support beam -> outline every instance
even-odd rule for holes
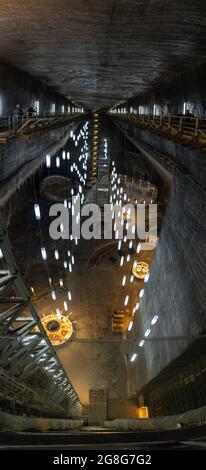
[[[7,286],[8,283],[13,284],[18,294],[17,298],[2,299],[4,304],[17,302],[12,307],[4,311],[0,316],[0,322],[1,332],[0,343],[4,341],[4,349],[1,355],[2,362],[9,370],[10,374],[16,374],[21,375],[24,379],[39,367],[45,375],[46,373],[50,384],[54,384],[54,390],[61,395],[63,394],[69,398],[69,393],[62,389],[62,383],[67,384],[73,391],[74,395],[78,402],[78,398],[61,363],[60,362],[56,353],[47,336],[34,306],[32,302],[22,279],[18,271],[8,238],[6,226],[0,212],[0,243],[7,272],[2,274],[0,287]],[[53,380],[53,376],[50,372],[54,367],[55,371],[55,375],[61,373],[61,380],[57,382]],[[34,326],[38,327],[38,334],[27,334],[32,330]],[[22,321],[24,324],[16,329],[15,325],[15,321]],[[29,317],[20,316],[25,309],[30,313]],[[43,354],[47,355],[43,361]],[[45,364],[48,364],[46,369]],[[49,362],[53,359],[52,363]]]

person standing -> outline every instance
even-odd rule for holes
[[[18,129],[19,125],[19,123],[24,114],[22,109],[21,108],[19,104],[17,104],[14,110],[13,115],[13,132],[16,133]]]

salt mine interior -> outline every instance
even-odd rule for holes
[[[57,0],[0,0],[0,449],[43,444],[49,448],[53,436],[57,444],[91,449],[96,447],[138,448],[141,443],[183,442],[182,446],[206,447],[206,147],[206,2],[202,0]],[[140,228],[141,213],[145,223]]]

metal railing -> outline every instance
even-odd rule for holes
[[[120,121],[123,121],[141,128],[150,130],[168,138],[169,137],[175,140],[180,141],[184,144],[188,144],[200,146],[206,146],[206,118],[196,117],[190,117],[185,115],[175,116],[171,115],[165,116],[161,115],[159,116],[145,115],[123,114],[119,114],[109,113],[111,117]]]

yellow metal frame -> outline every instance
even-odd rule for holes
[[[61,318],[59,319],[56,314],[53,311],[51,314],[44,316],[41,320],[41,322],[47,335],[49,338],[53,346],[57,346],[61,345],[70,340],[72,336],[74,331],[72,321],[67,317],[61,314]],[[51,331],[48,326],[50,322],[54,322],[58,323],[59,327],[59,328],[54,331]]]

